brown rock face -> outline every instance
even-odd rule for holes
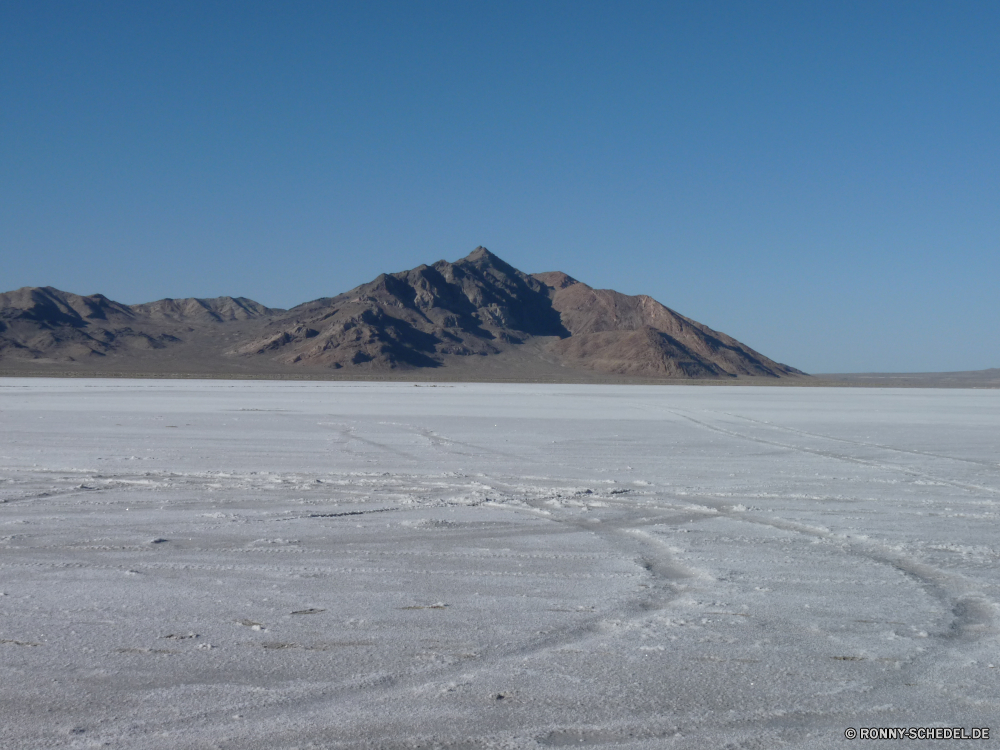
[[[93,362],[106,361],[102,369],[122,373],[288,374],[339,371],[362,374],[439,367],[462,378],[591,378],[588,373],[647,378],[796,377],[802,372],[774,362],[730,337],[680,315],[647,296],[632,296],[592,288],[560,272],[526,275],[480,246],[466,258],[389,274],[337,296],[314,300],[287,311],[268,308],[247,298],[168,299],[137,305],[121,305],[101,295],[79,296],[48,287],[22,289],[0,295],[0,363],[35,361],[54,367],[72,365],[78,373],[97,369]]]
[[[548,286],[553,308],[560,313],[562,323],[572,335],[549,346],[568,364],[609,373],[664,377],[711,378],[715,377],[752,376],[776,377],[799,376],[804,373],[769,359],[732,338],[679,314],[646,295],[630,296],[613,291],[594,289],[559,271],[533,275]]]

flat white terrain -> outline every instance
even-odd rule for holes
[[[846,727],[1000,727],[1000,659],[997,624],[1000,586],[1000,391],[638,386],[420,385],[393,383],[2,379],[0,383],[0,748],[538,748],[556,746],[634,748],[844,748]]]

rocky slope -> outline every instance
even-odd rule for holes
[[[702,377],[747,376],[782,377],[801,375],[800,371],[773,361],[736,340],[679,314],[646,295],[630,296],[610,290],[596,290],[560,272],[534,274],[549,290],[553,308],[558,311],[570,336],[552,344],[550,348],[568,364],[609,373],[670,377]]]

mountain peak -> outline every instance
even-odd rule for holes
[[[480,245],[475,248],[464,260],[474,261],[483,259],[494,260],[498,260],[498,257],[483,246]]]
[[[520,271],[483,246],[479,246],[467,256],[451,264],[446,264],[463,270],[475,269],[477,273],[499,274],[513,278],[517,277],[534,288],[537,283],[529,276]]]
[[[482,246],[478,246],[467,256],[459,260],[454,262],[454,265],[461,266],[473,266],[479,268],[496,268],[501,269],[508,273],[517,273],[517,270],[498,256]]]

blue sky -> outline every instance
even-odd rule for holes
[[[1000,2],[654,2],[65,3],[8,1],[0,5],[0,288],[45,284],[131,303],[166,297],[244,295],[278,307],[345,291],[381,273],[464,256],[480,243],[524,271],[562,270],[592,285],[646,294],[785,363],[813,372],[957,370],[1000,366]]]

